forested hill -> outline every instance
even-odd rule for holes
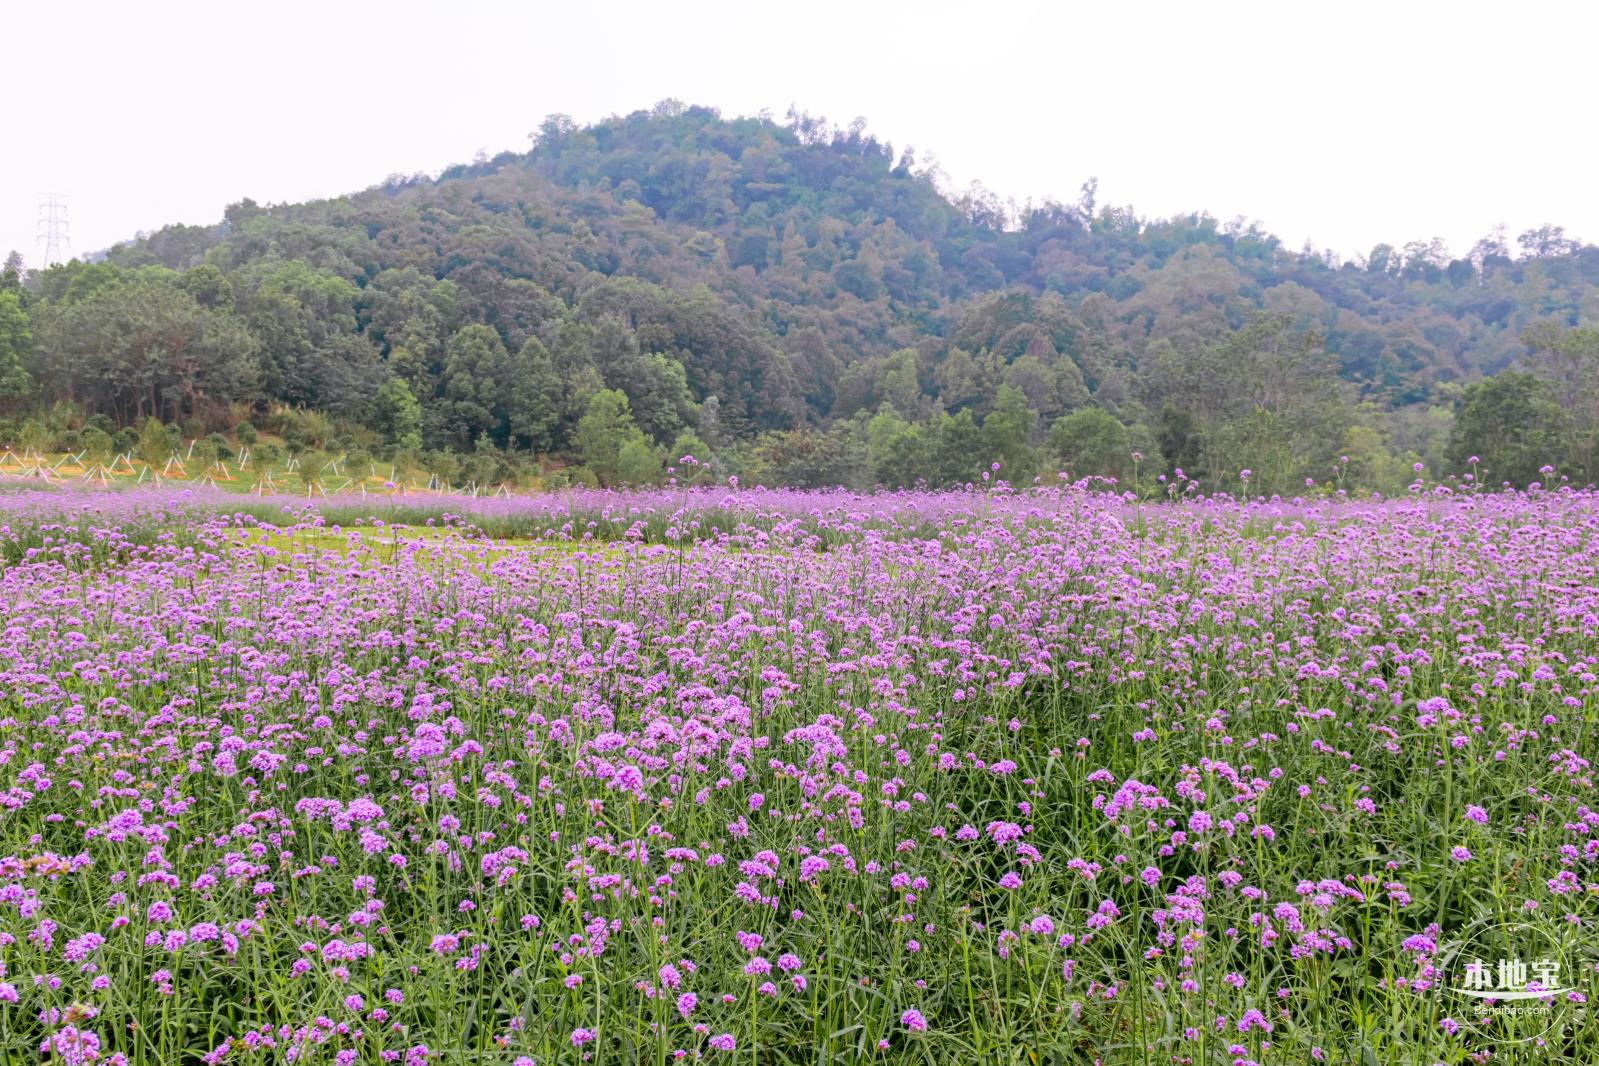
[[[911,156],[865,134],[793,114],[783,123],[670,104],[584,128],[555,116],[536,131],[533,148],[315,203],[264,207],[243,199],[215,226],[173,226],[109,251],[103,262],[39,271],[14,290],[9,372],[15,420],[68,410],[107,429],[155,419],[228,435],[245,415],[294,422],[275,405],[316,412],[310,445],[408,452],[424,463],[451,465],[451,452],[505,468],[562,465],[602,481],[649,480],[686,448],[727,470],[770,482],[884,484],[969,481],[994,460],[1011,481],[1051,472],[1234,480],[1244,466],[1268,489],[1339,477],[1353,486],[1389,488],[1408,480],[1413,461],[1459,470],[1479,452],[1490,476],[1522,477],[1548,460],[1587,480],[1599,414],[1571,401],[1571,388],[1594,390],[1599,314],[1599,247],[1568,241],[1557,227],[1483,242],[1455,259],[1438,242],[1378,247],[1357,263],[1287,248],[1257,227],[1198,214],[1154,221],[1096,201],[1091,184],[1076,201],[1009,210],[986,196],[947,197]],[[1506,418],[1528,429],[1502,440]]]

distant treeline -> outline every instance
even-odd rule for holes
[[[781,123],[670,103],[585,128],[552,116],[534,134],[532,148],[325,202],[267,207],[242,199],[214,226],[170,226],[87,262],[24,274],[14,256],[0,280],[0,443],[116,449],[156,424],[174,436],[238,440],[243,426],[281,434],[286,448],[339,448],[485,479],[538,472],[605,483],[655,482],[690,453],[714,476],[792,485],[948,485],[992,474],[1015,483],[1056,474],[1233,488],[1246,468],[1258,492],[1303,491],[1304,483],[1395,491],[1423,470],[1518,484],[1562,475],[1583,483],[1599,478],[1599,247],[1572,242],[1556,227],[1485,239],[1456,259],[1437,241],[1378,247],[1358,262],[1286,247],[1254,225],[1193,215],[1155,221],[1098,202],[1092,181],[1076,202],[1011,207],[979,191],[952,197],[908,150],[793,112]]]

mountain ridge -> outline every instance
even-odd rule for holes
[[[1355,433],[1392,477],[1403,459],[1444,464],[1451,417],[1472,384],[1529,360],[1528,329],[1576,330],[1599,318],[1599,251],[1548,227],[1521,235],[1519,257],[1495,237],[1452,259],[1439,242],[1379,247],[1361,263],[1292,251],[1257,225],[1196,214],[1154,220],[1097,201],[1092,181],[1076,203],[1031,205],[1016,215],[981,191],[951,199],[914,160],[854,125],[841,129],[792,111],[784,123],[669,103],[584,127],[554,115],[536,130],[533,147],[447,168],[436,178],[395,176],[358,193],[295,205],[232,204],[215,226],[169,226],[107,251],[103,264],[47,270],[33,282],[40,318],[33,370],[47,397],[101,412],[119,405],[74,385],[60,358],[88,322],[69,322],[95,271],[123,282],[161,268],[199,309],[237,322],[255,348],[256,377],[121,402],[116,418],[190,419],[219,404],[272,401],[316,409],[392,437],[401,381],[421,411],[410,446],[456,452],[575,454],[578,426],[597,392],[621,392],[628,420],[658,449],[686,436],[735,466],[811,482],[823,472],[776,468],[756,455],[774,433],[834,437],[854,480],[970,480],[965,459],[934,470],[873,458],[866,423],[884,416],[1005,455],[1019,474],[1082,454],[1070,440],[1048,443],[1054,424],[1087,409],[1110,416],[1090,429],[1174,474],[1182,459],[1214,479],[1249,456],[1239,418],[1308,419],[1300,403],[1341,408],[1314,443],[1280,426],[1283,480],[1327,472]],[[1192,409],[1190,379],[1263,317],[1277,323],[1269,344],[1288,352],[1300,335],[1316,338],[1288,401],[1245,409]],[[976,431],[1008,403],[1022,441],[1004,446],[946,422],[968,418]],[[881,424],[878,443],[901,432]]]

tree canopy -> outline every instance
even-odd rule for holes
[[[130,427],[148,418],[227,431],[242,408],[280,405],[327,414],[338,433],[410,452],[588,461],[581,428],[602,393],[622,397],[632,431],[595,477],[621,478],[622,445],[633,443],[627,476],[642,477],[686,433],[718,471],[795,484],[966,483],[988,471],[1013,482],[1065,469],[1080,476],[1175,478],[1231,486],[1246,467],[1261,491],[1287,491],[1336,474],[1391,490],[1417,461],[1439,470],[1469,450],[1494,451],[1482,422],[1543,403],[1523,381],[1482,384],[1507,370],[1532,375],[1579,408],[1545,436],[1516,443],[1582,480],[1592,478],[1599,432],[1599,251],[1548,225],[1511,241],[1494,233],[1457,258],[1435,240],[1379,246],[1354,262],[1285,246],[1257,226],[1198,213],[1157,220],[1099,202],[1092,182],[1076,202],[1008,205],[979,190],[956,195],[858,123],[841,129],[806,114],[742,119],[673,102],[585,127],[556,115],[537,126],[531,149],[450,168],[437,177],[395,177],[359,194],[298,205],[231,204],[214,226],[171,226],[109,250],[101,261],[0,274],[0,396],[16,422],[34,405],[59,404]],[[1529,458],[1494,463],[1520,477]]]

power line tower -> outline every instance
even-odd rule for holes
[[[65,262],[70,245],[66,198],[63,194],[42,193],[46,200],[39,206],[37,243],[43,247],[43,267],[45,268]]]

